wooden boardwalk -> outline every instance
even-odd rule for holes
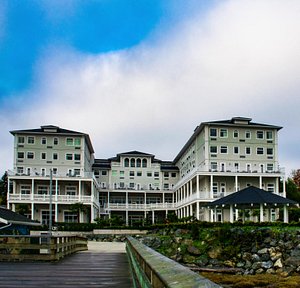
[[[0,287],[4,287],[8,288],[13,287],[53,287],[57,288],[70,287],[94,287],[129,288],[133,287],[131,277],[128,260],[124,250],[124,243],[99,243],[99,249],[97,243],[92,243],[90,251],[79,252],[68,257],[58,262],[54,263],[37,262],[33,263],[6,263],[4,262],[0,263]]]

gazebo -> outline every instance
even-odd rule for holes
[[[287,211],[289,205],[297,205],[298,203],[294,201],[284,197],[278,195],[253,186],[249,186],[249,187],[233,193],[229,195],[216,200],[212,202],[207,204],[208,209],[221,209],[223,214],[225,210],[229,210],[229,222],[233,223],[234,219],[234,209],[240,209],[244,211],[247,209],[251,210],[255,209],[259,209],[260,222],[264,222],[264,210],[268,209],[283,208],[283,219],[285,223],[288,223],[288,209]],[[243,222],[245,217],[245,213],[243,213]]]

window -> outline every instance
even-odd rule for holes
[[[79,154],[74,154],[74,160],[76,161],[80,161],[81,159],[81,155]]]
[[[46,175],[46,169],[45,168],[41,168],[41,175],[44,176]]]
[[[76,146],[80,146],[81,144],[81,139],[79,138],[75,138],[74,141],[74,145]]]
[[[246,155],[250,155],[251,153],[251,147],[246,147],[245,149],[245,153]]]
[[[20,188],[20,193],[24,195],[25,194],[30,194],[31,190],[31,186],[29,185],[21,185]]]
[[[80,176],[80,169],[76,169],[78,168],[74,169],[74,176]]]
[[[239,170],[239,163],[234,163],[234,168],[237,173]]]
[[[24,152],[18,152],[17,154],[17,158],[20,159],[24,159]]]
[[[168,183],[164,183],[164,187],[163,185],[164,190],[169,190],[169,184]]]
[[[135,187],[135,183],[131,183],[133,182],[129,183],[129,187],[130,189],[134,189]]]
[[[213,192],[215,195],[218,191],[218,183],[217,182],[213,182],[213,188],[212,186]]]
[[[117,170],[112,170],[112,176],[117,176],[118,174],[117,175]]]
[[[267,155],[273,155],[273,148],[267,148]]]
[[[223,154],[227,154],[228,147],[226,146],[221,146],[220,149],[220,153]]]
[[[34,153],[32,152],[27,152],[27,159],[34,159]]]
[[[211,169],[213,170],[217,170],[217,162],[211,162]]]
[[[246,131],[245,133],[245,137],[246,139],[250,139],[251,137],[251,132],[250,131]]]
[[[66,145],[69,146],[73,146],[74,142],[74,139],[72,138],[66,138]]]
[[[45,195],[48,194],[48,186],[44,185],[39,185],[37,188],[37,194],[41,195]]]
[[[141,159],[138,158],[136,162],[136,167],[141,167]]]
[[[262,147],[257,147],[257,155],[263,155],[264,153],[264,148]]]
[[[235,154],[239,154],[239,147],[237,146],[236,145],[233,149],[233,153]]]
[[[221,128],[220,131],[220,137],[223,138],[227,138],[228,136],[228,130],[223,128]]]
[[[101,171],[101,175],[104,176],[108,175],[107,174],[107,171]]]
[[[32,136],[28,136],[27,141],[28,144],[34,144],[35,142],[35,138]]]
[[[71,223],[77,223],[78,221],[78,214],[70,211],[64,211],[64,222]]]
[[[44,152],[41,153],[41,158],[42,160],[46,160],[46,153]]]
[[[41,143],[42,145],[46,145],[47,143],[47,139],[44,137],[41,138]]]
[[[59,141],[58,143],[58,138],[55,137],[53,140],[53,144],[56,145],[58,145]]]
[[[152,172],[147,172],[147,177],[152,177]]]
[[[239,131],[238,130],[234,130],[233,135],[234,138],[238,138],[239,136]]]
[[[266,134],[266,139],[268,140],[272,140],[273,138],[273,132],[271,131],[267,131]]]
[[[75,186],[66,186],[65,191],[66,191],[66,195],[72,195],[72,196],[76,195],[77,191],[77,187]]]
[[[154,177],[159,177],[159,172],[154,172]],[[169,176],[164,176],[167,177]]]
[[[263,139],[264,137],[264,132],[262,131],[257,131],[256,134],[256,138],[259,139]]]
[[[140,176],[138,177],[142,176],[142,172],[140,171],[138,171],[137,174],[137,176]]]
[[[143,159],[142,162],[142,167],[145,168],[147,167],[147,159]]]
[[[210,146],[210,153],[215,154],[217,154],[217,146]]]
[[[25,137],[23,136],[18,136],[18,144],[24,144],[25,142]]]
[[[73,160],[73,154],[67,153],[66,156],[66,160]]]
[[[135,167],[135,159],[132,158],[130,161],[130,167]]]
[[[217,137],[217,129],[215,128],[210,128],[210,137]]]
[[[267,191],[272,192],[276,191],[275,190],[275,186],[274,183],[268,183],[267,186]]]
[[[135,175],[134,171],[130,171],[129,174],[130,177],[136,176]]]
[[[56,168],[52,168],[53,175],[57,175],[58,169]]]
[[[169,173],[168,172],[164,172],[164,178],[169,178]],[[156,177],[159,177],[157,176],[153,175]],[[157,173],[159,172],[154,172]]]
[[[49,225],[50,215],[49,211],[47,211],[43,210],[42,212],[41,210],[41,221],[43,225]],[[52,223],[54,223],[55,219],[55,211],[52,211]]]
[[[53,160],[58,160],[58,154],[57,153],[53,153]]]
[[[177,173],[176,172],[172,172],[171,175],[172,178],[176,178],[177,177]]]
[[[268,163],[267,166],[267,170],[268,172],[272,172],[274,169],[274,165],[272,163]]]
[[[17,173],[19,174],[23,174],[24,172],[24,168],[22,167],[17,167]]]
[[[124,162],[124,166],[127,167],[129,167],[129,159],[127,158],[125,158]]]

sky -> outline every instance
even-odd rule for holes
[[[96,158],[109,158],[119,153],[134,150],[150,153],[162,160],[173,160],[200,122],[227,119],[237,116],[251,117],[256,122],[282,126],[279,132],[279,156],[280,166],[285,167],[287,176],[295,169],[300,169],[300,115],[299,111],[300,103],[300,0],[148,0],[26,0],[0,0],[0,175],[13,166],[13,136],[8,132],[14,130],[38,128],[43,125],[56,125],[62,128],[84,132],[90,135],[94,148]]]

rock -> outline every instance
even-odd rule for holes
[[[248,261],[252,260],[252,254],[248,252],[244,252],[242,256],[243,261],[244,260],[248,260]]]
[[[238,262],[236,265],[237,268],[241,268],[245,267],[245,263],[243,262]]]
[[[252,261],[255,262],[256,262],[260,261],[260,257],[256,254],[253,254],[251,258]]]
[[[289,257],[285,260],[284,264],[287,266],[291,266],[295,267],[295,268],[299,266],[300,261],[300,257],[291,257],[293,256]]]
[[[255,272],[256,274],[260,274],[264,273],[264,269],[260,268],[261,269],[257,269]]]
[[[190,254],[194,255],[198,256],[196,255],[201,255],[201,253],[199,249],[197,247],[189,245],[187,248],[187,250]]]
[[[234,262],[230,260],[227,260],[223,262],[224,265],[228,267],[234,268],[235,267],[235,263]]]
[[[257,253],[261,255],[264,254],[268,253],[268,248],[264,248],[257,251]]]
[[[265,261],[265,262],[270,260],[270,255],[268,254],[262,254],[261,257],[261,261]]]
[[[276,269],[284,267],[283,266],[281,258],[280,258],[275,261],[277,262],[275,262],[273,267]]]
[[[245,267],[247,269],[251,268],[252,264],[250,261],[246,260]]]
[[[221,251],[222,251],[220,247],[215,247],[217,248],[212,249],[209,251],[208,252],[208,256],[213,259],[215,259],[219,258],[220,254],[221,256]]]
[[[272,268],[269,269],[265,272],[268,274],[275,274],[275,270]]]
[[[261,268],[262,266],[262,262],[254,262],[252,265],[252,269],[256,270]]]
[[[266,261],[262,262],[261,266],[263,267],[261,268],[268,269],[269,269],[273,267],[273,262],[271,261],[267,261],[265,262]]]
[[[182,259],[183,263],[185,263],[189,264],[194,263],[196,258],[193,256],[186,254],[184,255],[183,255]]]

